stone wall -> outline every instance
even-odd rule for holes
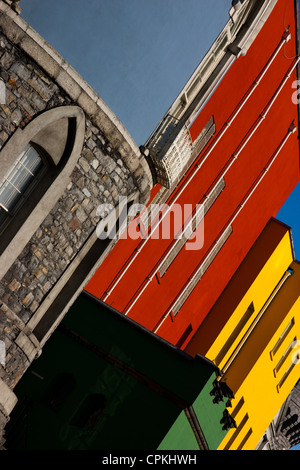
[[[105,202],[117,206],[120,196],[138,195],[136,202],[144,204],[149,198],[152,183],[150,170],[140,154],[138,148],[122,125],[97,95],[71,67],[28,25],[5,3],[0,0],[0,77],[6,85],[6,103],[0,106],[0,154],[18,129],[24,129],[29,123],[43,112],[57,107],[77,105],[81,107],[85,116],[85,135],[82,149],[64,190],[50,212],[45,213],[44,221],[26,243],[0,281],[0,340],[5,343],[6,351],[5,364],[0,365],[0,382],[5,390],[0,400],[0,446],[2,431],[16,400],[13,389],[30,364],[41,353],[41,345],[33,333],[32,323],[38,311],[40,319],[45,301],[57,297],[59,281],[73,271],[71,266],[84,262],[87,243],[95,233],[99,218],[96,207]],[[95,259],[95,270],[101,261],[100,253],[99,259]],[[115,240],[111,240],[108,251],[114,246]],[[77,294],[74,287],[73,298]],[[65,302],[71,302],[72,297]]]

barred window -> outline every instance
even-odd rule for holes
[[[38,175],[45,165],[43,160],[36,149],[32,145],[28,144],[18,157],[12,166],[0,182],[0,225],[4,222],[9,215],[13,215],[14,211],[19,204],[23,202],[33,184],[34,184]]]

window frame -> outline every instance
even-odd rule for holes
[[[1,223],[1,216],[0,219],[0,235],[4,231],[6,227],[10,222],[12,218],[16,216],[17,213],[21,208],[44,175],[51,164],[49,160],[46,156],[44,151],[35,144],[31,142],[27,143],[28,148],[33,148],[37,153],[42,163],[42,167],[38,170],[36,174],[32,175],[33,176],[31,180],[23,192],[21,192],[16,202],[12,204],[11,208],[5,207],[0,203],[0,211],[2,207],[6,214],[4,219]],[[9,171],[13,171],[14,162],[12,166]],[[24,148],[21,153],[25,151],[26,147]],[[1,184],[4,178],[0,181],[0,185]],[[19,154],[18,158],[21,156]]]
[[[29,142],[39,149],[48,163],[47,170],[40,180],[38,186],[33,187],[27,204],[22,205],[23,211],[18,210],[13,218],[6,223],[5,229],[0,232],[1,239],[0,264],[0,280],[4,275],[22,251],[65,190],[70,181],[70,177],[82,151],[85,135],[85,114],[79,106],[60,106],[41,113],[26,125],[24,129],[18,128],[0,150],[0,181]],[[45,135],[47,135],[47,128],[51,129],[52,136],[54,129],[57,121],[57,134],[60,139],[65,138],[65,147],[61,153],[61,148],[56,149],[59,153],[51,155],[45,150]],[[64,118],[67,123],[67,135],[60,133],[62,128],[61,123]]]

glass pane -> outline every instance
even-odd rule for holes
[[[23,193],[33,179],[34,178],[31,173],[29,173],[27,169],[21,166],[18,166],[11,175],[9,179],[9,180],[16,189],[16,191]]]
[[[11,208],[18,199],[19,198],[19,194],[9,182],[5,182],[1,185],[0,190],[0,203],[8,210]]]
[[[38,153],[33,147],[29,146],[27,146],[20,156],[20,163],[30,171],[31,173],[36,174],[41,167],[42,165],[42,161]]]
[[[11,211],[23,194],[33,181],[35,176],[44,164],[37,151],[32,147],[29,144],[21,153],[15,162],[0,183],[0,202],[5,209]],[[0,224],[1,222],[1,216],[0,218]]]

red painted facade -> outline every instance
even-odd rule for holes
[[[195,205],[203,202],[205,197],[216,184],[220,177],[224,177],[225,187],[204,217],[204,243],[202,248],[197,250],[181,250],[165,274],[160,278],[157,268],[174,241],[167,239],[120,239],[86,287],[86,290],[172,343],[184,347],[210,310],[236,270],[271,217],[275,217],[278,211],[299,181],[299,150],[298,107],[292,100],[294,82],[297,78],[297,37],[295,8],[296,2],[279,0],[246,55],[237,58],[215,91],[190,127],[191,136],[194,141],[212,115],[216,126],[215,133],[185,176],[174,190],[167,203],[170,207],[172,202]],[[231,234],[175,316],[171,313],[174,302],[188,285],[190,279],[204,260],[229,223],[233,229]],[[291,39],[286,42],[281,39],[288,26]],[[153,187],[153,196],[159,191],[160,185]],[[295,132],[289,133],[292,124],[296,127]],[[137,225],[138,217],[130,227]]]

